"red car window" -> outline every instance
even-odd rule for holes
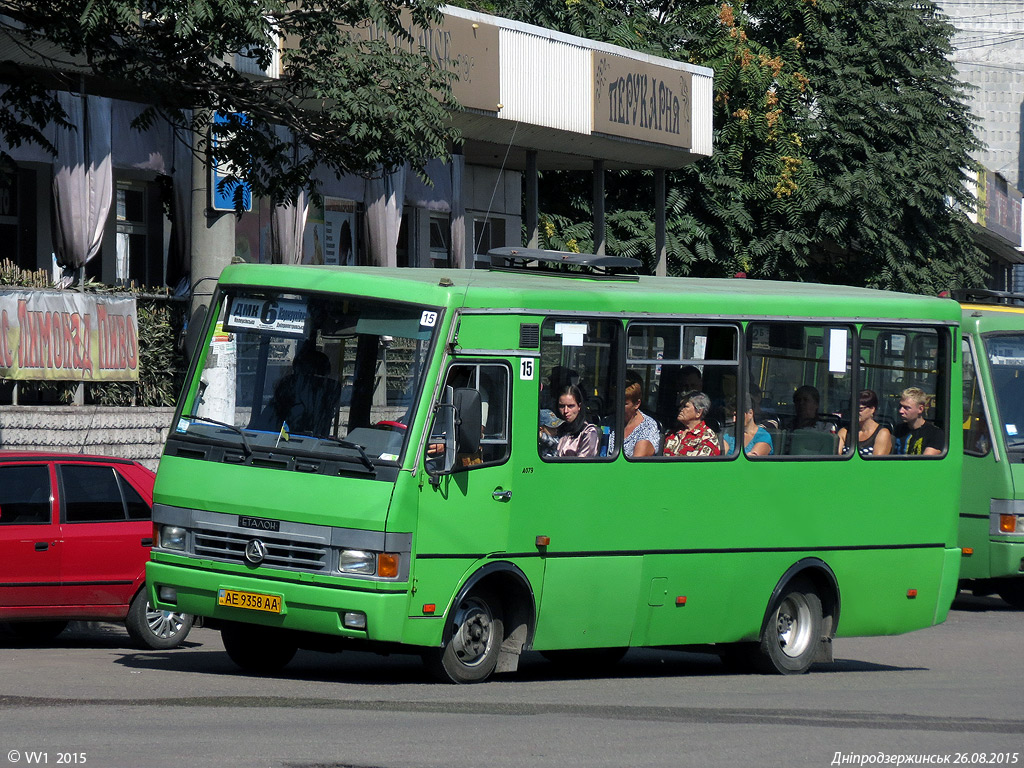
[[[126,519],[125,509],[115,470],[111,467],[65,464],[60,466],[61,486],[65,519],[68,523],[83,522],[122,521]]]
[[[51,493],[49,468],[45,465],[14,465],[0,467],[0,525],[49,524],[51,519]]]

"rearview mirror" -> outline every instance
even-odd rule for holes
[[[457,432],[457,449],[459,453],[466,454],[476,453],[480,447],[482,432],[482,414],[481,397],[478,390],[469,388],[454,389],[454,401]]]

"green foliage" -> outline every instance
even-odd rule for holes
[[[443,156],[456,136],[447,125],[452,99],[445,62],[435,62],[403,26],[403,11],[416,27],[426,28],[440,19],[437,0],[409,3],[399,0],[330,0],[287,2],[280,0],[34,0],[0,0],[0,34],[20,47],[36,66],[0,65],[0,82],[13,86],[1,95],[0,136],[13,145],[31,141],[53,151],[41,130],[48,122],[64,120],[63,112],[42,76],[48,66],[76,61],[92,76],[86,83],[90,92],[117,87],[117,93],[150,105],[135,123],[142,130],[164,117],[189,144],[193,133],[201,138],[195,148],[233,167],[255,194],[279,202],[293,199],[300,189],[318,190],[313,170],[322,165],[335,174],[373,174],[409,162],[418,170],[434,157]],[[236,71],[235,55],[247,56],[265,70],[281,44],[283,72],[279,78],[254,77]],[[247,117],[216,128],[210,127],[213,113],[243,113]],[[281,138],[277,126],[288,128],[294,139]],[[379,36],[371,41],[366,31],[371,22]],[[207,140],[212,130],[218,137],[215,151]]]
[[[143,289],[136,297],[139,331],[139,379],[138,383],[120,382],[86,383],[86,403],[110,406],[129,406],[168,407],[174,405],[186,372],[188,362],[177,345],[186,315],[187,304],[160,293],[160,289]],[[20,395],[26,403],[41,397],[44,401],[72,403],[77,385],[73,382],[23,381],[19,383]],[[11,262],[0,260],[0,286],[55,289],[47,270],[23,271]],[[91,282],[84,285],[87,292],[125,295],[122,290]]]
[[[963,182],[976,166],[969,155],[979,147],[962,86],[948,57],[952,29],[929,0],[770,0],[663,3],[592,0],[541,1],[493,0],[492,12],[669,58],[687,61],[714,69],[714,154],[667,175],[667,225],[668,273],[727,277],[741,270],[752,277],[855,284],[924,293],[985,283],[984,257],[974,243],[968,213],[974,204]],[[653,181],[650,173],[610,174],[606,186],[606,252],[639,257],[654,268]],[[541,206],[555,231],[546,238],[551,246],[574,241],[582,251],[592,246],[590,174],[551,173],[540,184]]]

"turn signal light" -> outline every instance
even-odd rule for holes
[[[907,594],[908,599],[912,599],[916,598],[918,594],[918,590],[916,589],[908,589]]]
[[[687,598],[686,596],[677,596],[676,601],[676,605],[680,606],[684,606],[686,604]]]
[[[548,546],[550,543],[550,536],[539,535],[541,536],[537,536],[535,542],[537,547]]]
[[[422,608],[423,614],[428,615],[433,615],[436,611],[436,604],[424,604]]]
[[[974,551],[973,548],[969,547],[963,547],[962,552],[963,556],[969,556],[973,555]]]
[[[399,555],[396,553],[380,553],[378,556],[378,566],[377,571],[379,576],[383,578],[393,578],[398,576],[399,564]]]
[[[1017,530],[1017,516],[1013,514],[1001,514],[999,520],[999,531],[1002,533],[1015,533]]]

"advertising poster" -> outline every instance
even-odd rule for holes
[[[138,381],[139,354],[137,309],[134,297],[113,297],[69,291],[12,291],[0,291],[0,378],[19,380],[98,381]]]

